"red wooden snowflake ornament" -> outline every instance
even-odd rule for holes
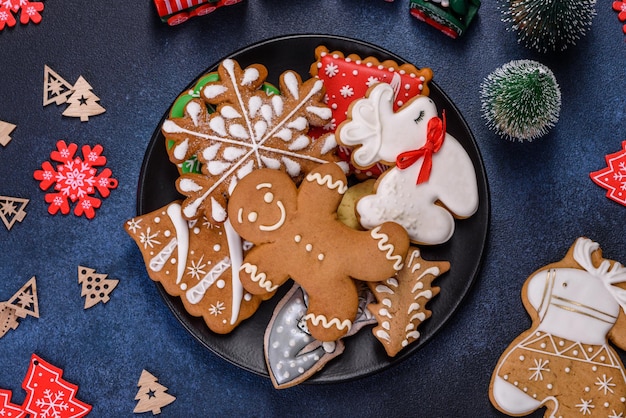
[[[106,164],[106,158],[102,154],[103,148],[100,144],[92,148],[87,145],[82,147],[82,159],[75,156],[78,146],[72,143],[68,145],[61,139],[57,144],[57,150],[52,152],[50,156],[51,160],[59,163],[55,167],[48,161],[42,162],[42,170],[34,171],[34,178],[40,181],[40,189],[47,190],[53,186],[54,191],[45,194],[45,200],[49,205],[48,212],[53,215],[59,211],[63,214],[68,214],[70,210],[70,202],[77,202],[73,212],[77,216],[85,215],[89,220],[95,217],[95,209],[101,207],[101,200],[94,196],[97,190],[102,198],[108,197],[111,189],[117,188],[118,181],[111,177],[112,171],[106,167],[98,175],[96,167],[100,167]]]
[[[41,14],[44,8],[44,4],[40,2],[36,2],[27,0],[0,0],[0,31],[6,27],[4,26],[12,27],[16,25],[16,19],[15,17],[19,11],[19,19],[21,24],[25,24],[32,22],[36,24],[40,23],[42,19]]]
[[[625,22],[626,20],[626,2],[624,1],[614,1],[612,5],[613,9],[614,10],[618,12],[618,18],[621,22]],[[624,25],[623,26],[623,31],[626,35],[626,24]]]
[[[610,199],[625,206],[626,206],[626,141],[622,141],[622,150],[618,152],[610,154],[605,157],[607,165],[607,167],[601,170],[590,173],[591,179],[598,185],[607,190],[606,196]]]
[[[30,366],[21,387],[28,393],[22,406],[25,411],[31,414],[32,418],[54,417],[59,418],[77,418],[86,416],[91,410],[92,406],[76,399],[77,386],[62,379],[63,370],[44,361],[38,355],[32,354]]]

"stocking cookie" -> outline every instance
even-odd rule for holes
[[[330,119],[331,111],[322,101],[324,90],[321,80],[311,79],[303,82],[300,76],[294,71],[287,71],[281,75],[279,89],[281,94],[267,94],[262,87],[267,76],[267,69],[259,63],[242,69],[235,60],[226,59],[218,67],[218,80],[209,80],[201,87],[201,98],[192,98],[184,104],[183,117],[168,119],[162,124],[162,130],[167,142],[170,161],[179,165],[195,156],[202,164],[202,173],[183,174],[177,182],[177,190],[188,198],[182,203],[185,219],[198,219],[204,212],[211,221],[219,223],[225,221],[227,197],[239,180],[257,168],[272,168],[288,173],[290,177],[297,181],[318,164],[334,161],[336,142],[332,134],[314,141],[307,135],[311,125],[321,125]],[[209,113],[207,106],[215,106],[215,112]]]
[[[243,320],[255,313],[264,295],[253,295],[244,291],[238,277],[239,267],[243,259],[244,250],[248,247],[230,227],[228,221],[222,225],[213,225],[205,219],[190,222],[184,219],[180,202],[176,201],[151,213],[129,219],[125,225],[126,231],[135,241],[143,256],[148,274],[152,280],[160,282],[169,295],[181,298],[184,307],[189,314],[203,318],[208,327],[216,333],[223,334],[230,332]]]
[[[289,278],[299,283],[309,296],[306,324],[313,337],[321,341],[335,341],[349,331],[356,316],[358,304],[358,293],[353,278],[365,281],[380,281],[395,274],[402,266],[409,243],[405,230],[397,224],[390,222],[379,225],[370,231],[356,231],[337,220],[337,208],[347,188],[346,176],[337,164],[324,164],[309,173],[298,189],[286,174],[275,170],[257,170],[242,179],[229,200],[228,215],[235,230],[245,239],[255,244],[245,258],[239,274],[245,289],[254,294],[273,292]]]
[[[445,114],[440,118],[435,104],[430,98],[422,96],[412,99],[397,111],[393,111],[393,90],[388,84],[380,83],[371,88],[366,97],[353,103],[348,119],[339,127],[338,138],[341,144],[356,147],[351,156],[355,166],[366,167],[378,161],[394,166],[378,179],[374,194],[360,199],[356,208],[362,225],[367,229],[386,221],[393,221],[402,225],[407,231],[411,240],[417,244],[434,245],[446,242],[454,234],[455,218],[466,218],[474,214],[478,208],[478,189],[475,170],[470,157],[459,142],[450,134],[446,132]]]
[[[603,258],[598,244],[586,238],[578,238],[563,260],[541,268],[528,278],[522,287],[522,301],[532,320],[532,326],[517,337],[500,357],[492,376],[489,393],[491,401],[497,409],[510,416],[522,416],[545,407],[545,417],[601,416],[618,417],[626,415],[626,376],[624,366],[609,341],[626,350],[626,313],[626,269],[620,263]]]

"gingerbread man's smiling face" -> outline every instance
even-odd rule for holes
[[[265,181],[253,184],[245,178],[237,186],[248,191],[244,193],[234,193],[229,202],[228,215],[232,223],[238,226],[247,240],[272,241],[272,233],[284,226],[288,219],[290,214],[294,212],[296,204],[296,191],[292,182],[285,182],[284,177],[280,175],[276,176],[279,172],[271,169],[271,173],[266,177]]]

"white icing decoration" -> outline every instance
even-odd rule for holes
[[[190,101],[186,106],[186,110],[193,122],[194,126],[198,126],[199,124],[199,115],[201,114],[202,110],[201,105],[198,103],[194,101]]]
[[[231,165],[230,163],[221,161],[219,160],[212,160],[214,161],[209,161],[206,165],[208,172],[212,175],[219,175],[225,172]]]
[[[227,136],[227,130],[226,132],[225,122],[223,118],[218,116],[216,116],[210,119],[209,126],[213,131],[219,135],[223,136]],[[219,144],[213,144],[216,145],[219,147]]]
[[[173,153],[174,157],[176,160],[180,161],[184,160],[189,148],[189,139],[187,138],[174,147]]]
[[[202,154],[202,156],[205,161],[209,161],[213,160],[216,156],[221,146],[221,144],[213,144],[203,149]]]
[[[280,167],[280,160],[279,160],[275,158],[264,156],[260,156],[261,160],[263,163],[265,167],[273,169],[279,169]]]
[[[167,214],[175,228],[178,251],[178,260],[176,284],[179,284],[184,274],[189,248],[189,233],[188,224],[182,216],[181,210],[181,206],[176,203],[168,205]]]
[[[203,90],[204,96],[209,99],[212,99],[226,92],[227,88],[221,85],[207,85]]]
[[[263,102],[260,97],[256,96],[252,96],[249,101],[248,105],[248,109],[250,116],[254,118],[257,114],[263,104]]]
[[[271,98],[271,102],[274,114],[277,116],[282,116],[284,109],[284,102],[281,96],[274,96]]]
[[[285,128],[277,132],[275,136],[284,141],[290,141],[292,138],[292,130],[288,128]]]
[[[252,67],[248,68],[244,71],[244,76],[242,80],[242,85],[249,85],[253,83],[258,80],[260,75],[257,69]]]
[[[299,89],[298,80],[294,72],[288,71],[283,75],[283,80],[290,94],[294,99],[299,100]]]
[[[223,152],[223,156],[226,160],[231,162],[236,160],[241,157],[246,153],[245,149],[244,149],[237,147],[232,146],[228,146],[224,148]]]
[[[279,286],[274,284],[268,280],[266,274],[262,272],[258,272],[258,267],[250,263],[247,262],[242,264],[240,270],[250,275],[251,280],[257,283],[260,287],[264,289],[268,292],[272,292],[276,290]]]
[[[215,199],[211,196],[211,209],[212,217],[215,221],[219,222],[223,222],[226,219],[227,215],[226,209]]]
[[[315,326],[320,326],[320,325],[324,328],[328,329],[333,327],[339,330],[349,330],[353,324],[350,320],[346,319],[342,321],[337,318],[333,318],[329,320],[326,316],[322,315],[317,315],[310,313],[305,315],[303,319],[311,322]]]
[[[305,135],[301,135],[298,137],[292,142],[291,143],[288,148],[291,151],[297,151],[301,150],[305,148],[310,144],[310,140],[308,136]]]
[[[381,251],[386,253],[386,258],[391,261],[395,261],[393,268],[397,271],[401,270],[403,266],[403,260],[402,256],[398,254],[394,254],[395,248],[392,244],[389,243],[389,235],[380,232],[382,226],[378,226],[370,231],[370,235],[376,240],[378,241],[378,249]]]
[[[323,119],[330,119],[332,116],[332,109],[325,107],[309,106],[305,109],[309,112]]]
[[[308,126],[308,122],[306,118],[302,117],[299,117],[287,124],[288,129],[292,129],[301,130],[299,131],[305,130]]]
[[[341,180],[334,180],[330,173],[323,176],[317,172],[312,172],[307,175],[306,180],[310,182],[315,182],[321,186],[325,186],[331,190],[337,189],[338,193],[343,195],[347,190],[347,184]]]
[[[299,175],[301,171],[301,166],[298,162],[286,157],[284,157],[281,159],[288,175],[292,176],[290,177],[295,177]]]
[[[228,105],[226,106],[222,106],[220,110],[220,114],[226,119],[232,119],[241,118],[241,114],[233,107]]]
[[[230,258],[226,257],[224,259],[219,261],[200,281],[186,292],[186,298],[191,304],[195,304],[199,303],[207,291],[223,273],[231,267]]]
[[[234,137],[240,139],[248,139],[249,135],[247,130],[243,125],[237,124],[230,124],[228,132]]]
[[[149,269],[155,272],[161,271],[163,267],[169,258],[172,254],[177,245],[177,241],[174,237],[159,253],[151,259],[148,265]]]
[[[243,295],[243,286],[240,281],[239,274],[243,260],[243,246],[241,237],[236,233],[229,219],[225,220],[224,227],[226,234],[232,269],[231,270],[232,303],[230,324],[235,324],[238,319]]]
[[[202,186],[199,185],[194,181],[188,178],[181,178],[178,184],[179,188],[184,192],[196,192],[202,190]]]

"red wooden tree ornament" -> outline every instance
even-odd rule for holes
[[[32,418],[54,417],[59,418],[77,418],[86,416],[91,410],[91,406],[75,398],[78,387],[62,379],[63,370],[47,363],[34,353],[31,358],[30,366],[22,385],[27,394],[23,407],[24,411],[31,414]]]

